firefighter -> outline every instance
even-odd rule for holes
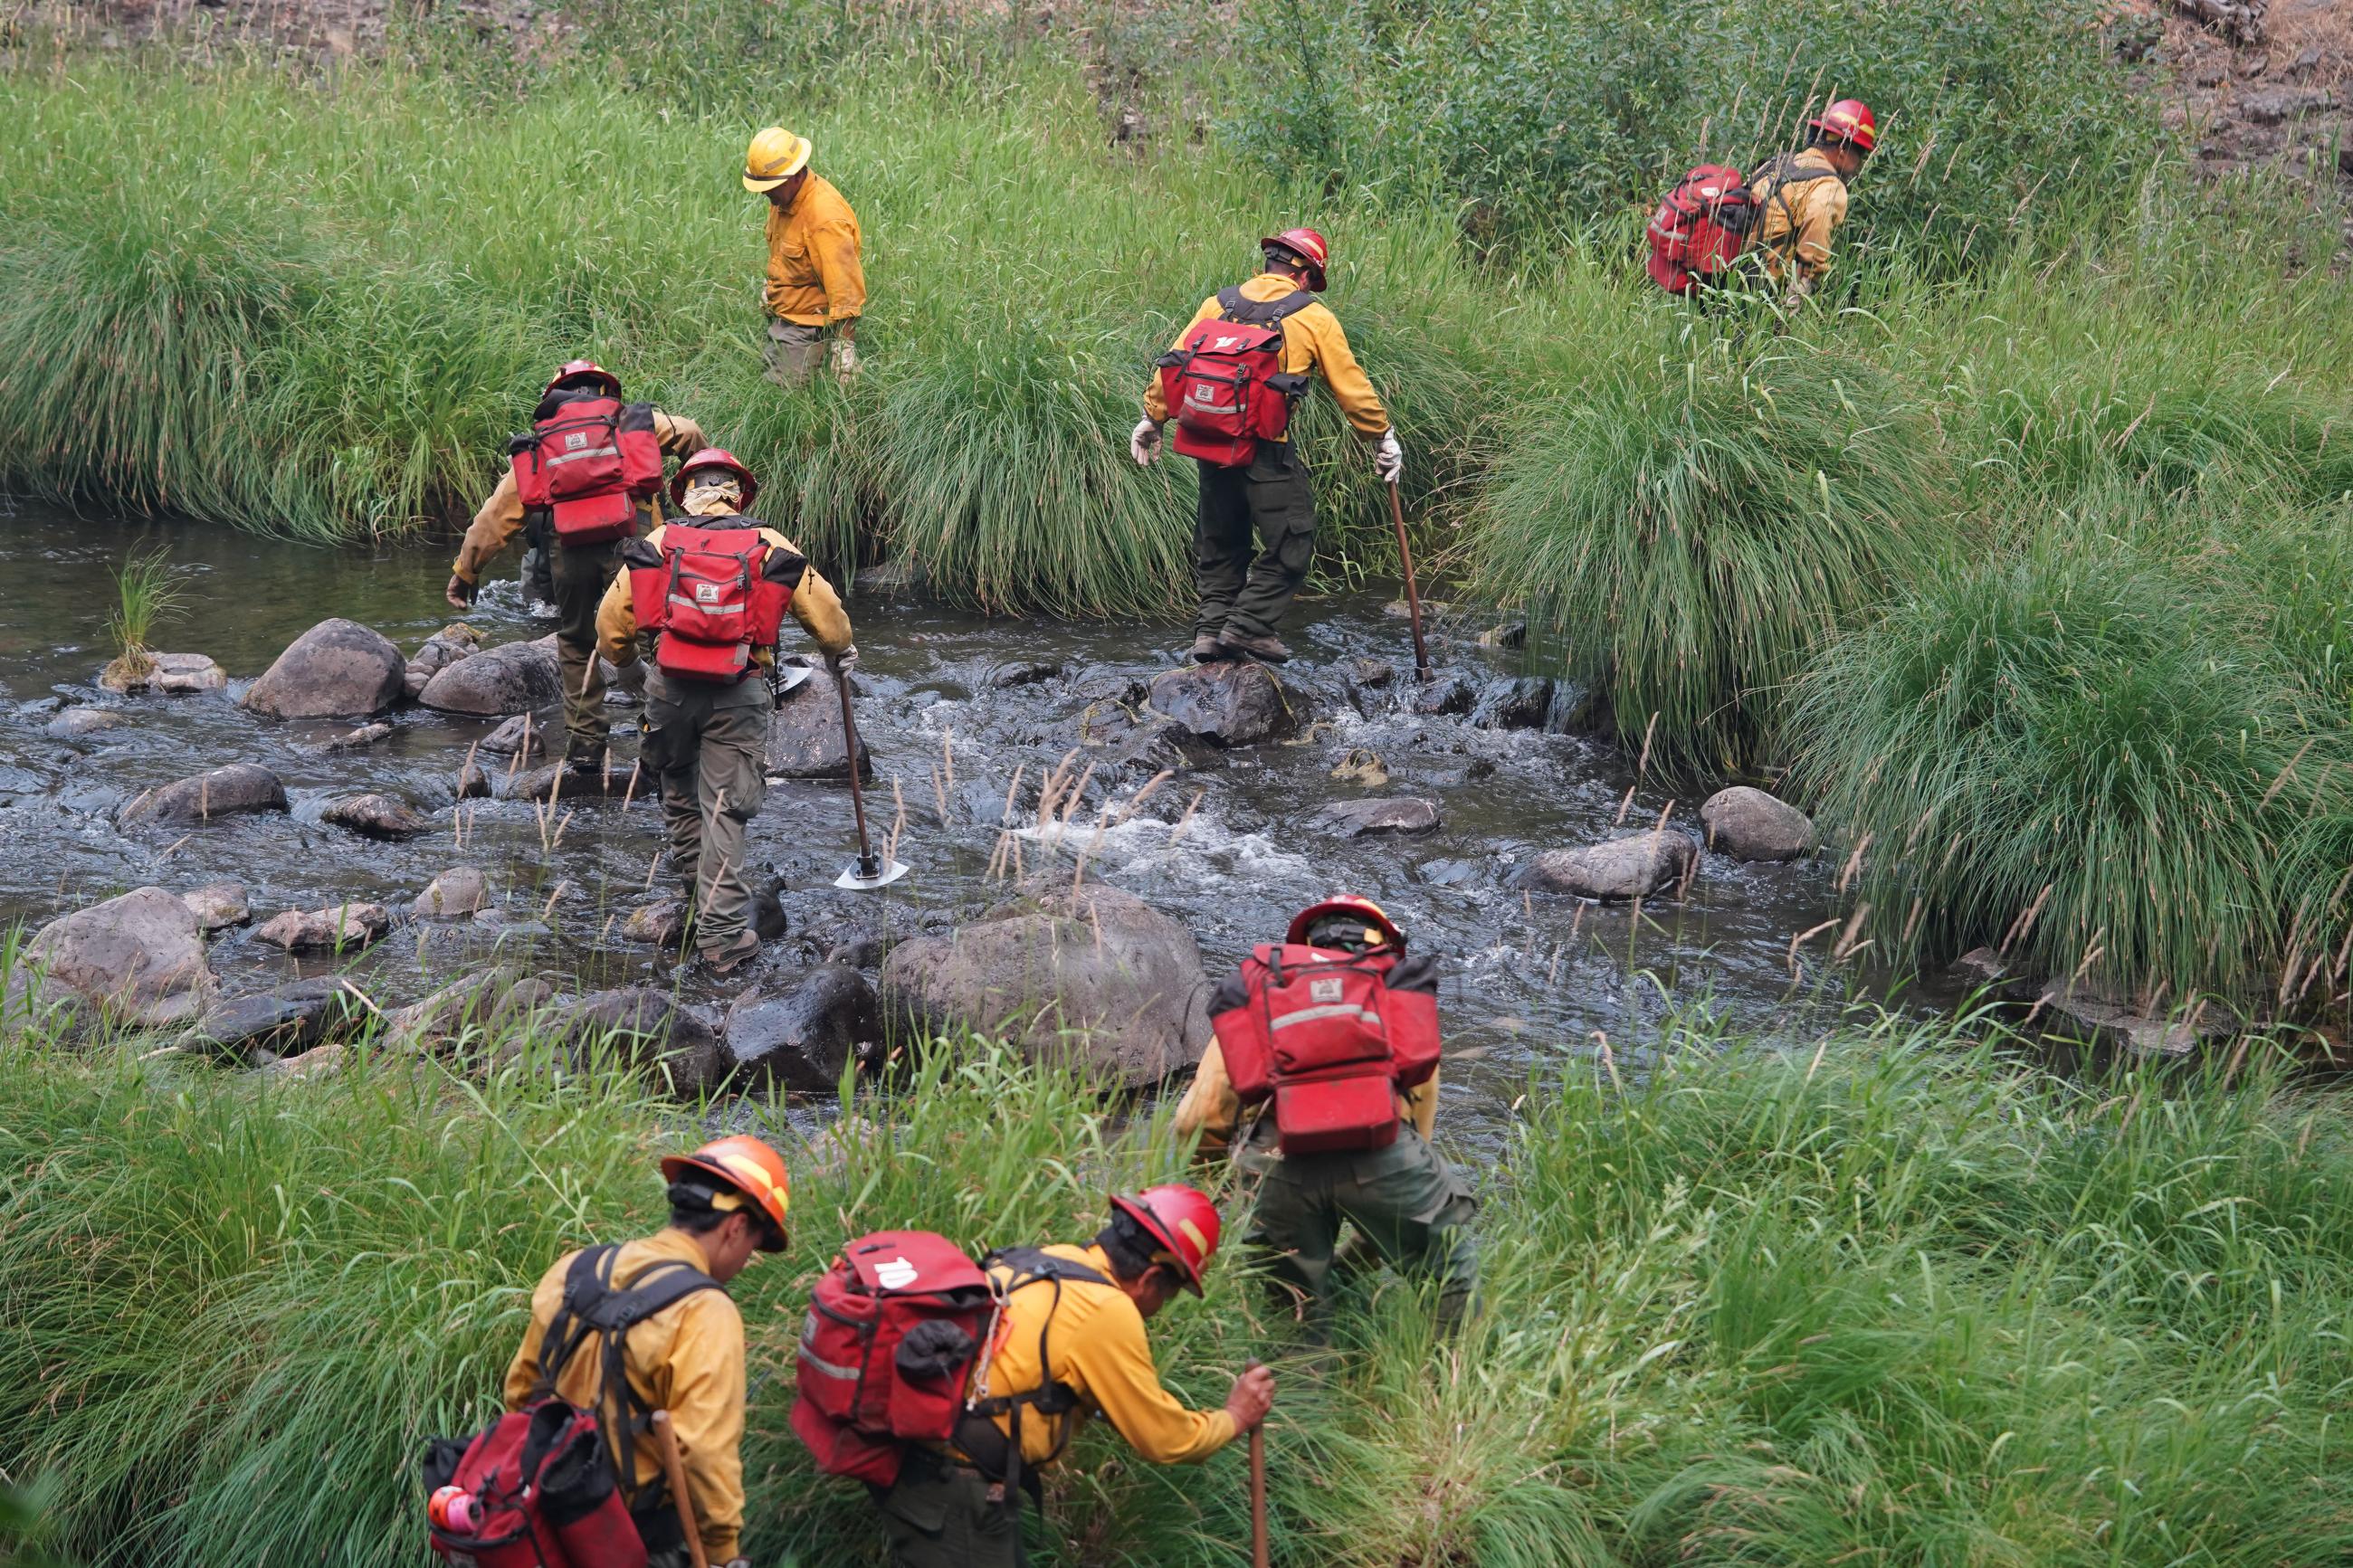
[[[1091,1274],[1013,1289],[1015,1263],[999,1260],[994,1273],[1006,1302],[991,1356],[973,1378],[976,1414],[966,1416],[957,1444],[910,1447],[895,1485],[878,1495],[893,1568],[1011,1568],[1024,1561],[1019,1521],[1020,1497],[1039,1495],[1038,1471],[1054,1463],[1090,1414],[1102,1413],[1126,1443],[1148,1462],[1165,1465],[1199,1462],[1261,1423],[1273,1402],[1273,1374],[1256,1364],[1235,1379],[1220,1410],[1190,1409],[1161,1384],[1145,1327],[1181,1289],[1202,1296],[1202,1275],[1219,1241],[1220,1220],[1210,1199],[1191,1186],[1163,1184],[1131,1197],[1113,1196],[1110,1220],[1090,1247],[1054,1245],[1040,1249],[1047,1268],[1058,1261]]]
[[[757,1252],[782,1252],[787,1244],[788,1174],[780,1154],[756,1138],[735,1134],[659,1162],[670,1202],[670,1223],[653,1236],[605,1250],[569,1253],[548,1269],[533,1294],[530,1322],[504,1380],[503,1397],[510,1411],[547,1392],[601,1416],[609,1432],[666,1409],[684,1463],[691,1510],[707,1559],[733,1567],[745,1562],[739,1548],[744,1500],[739,1447],[745,1419],[745,1341],[740,1312],[724,1289]],[[653,1436],[641,1426],[621,1480],[651,1568],[686,1568],[691,1558]],[[601,1335],[578,1333],[591,1291],[605,1291],[597,1316],[623,1324],[618,1354],[628,1387],[617,1390],[605,1376],[614,1346]]]
[[[1313,481],[1289,439],[1261,439],[1247,467],[1225,468],[1201,461],[1194,547],[1198,606],[1191,658],[1201,663],[1245,657],[1279,664],[1290,657],[1275,630],[1308,575],[1314,555],[1315,518]],[[1355,358],[1339,321],[1321,301],[1305,302],[1282,320],[1282,372],[1301,378],[1320,372],[1356,435],[1375,447],[1374,468],[1381,481],[1395,484],[1403,473],[1404,455],[1385,409]],[[1264,271],[1239,286],[1240,299],[1263,306],[1324,290],[1329,252],[1321,233],[1296,226],[1260,241]],[[1164,425],[1171,414],[1163,383],[1155,374],[1144,395],[1145,416],[1131,434],[1130,452],[1140,466],[1158,456]],[[1226,315],[1226,306],[1212,295],[1176,338],[1177,350],[1196,325]]]
[[[1832,265],[1831,237],[1846,218],[1849,203],[1848,188],[1876,145],[1875,118],[1867,105],[1852,99],[1835,101],[1809,124],[1808,145],[1797,154],[1773,160],[1752,184],[1752,196],[1763,214],[1756,235],[1768,275],[1783,288],[1785,298],[1795,303],[1813,294]]]
[[[610,723],[604,710],[605,680],[596,657],[597,604],[619,571],[619,551],[628,535],[592,545],[566,546],[555,535],[544,510],[525,510],[511,467],[480,509],[466,533],[444,593],[448,603],[461,609],[470,606],[479,594],[480,573],[521,531],[546,556],[546,580],[557,615],[556,640],[567,738],[565,762],[575,770],[602,772]],[[618,377],[590,360],[575,360],[560,366],[541,395],[588,388],[620,396]],[[707,443],[696,422],[656,409],[652,415],[655,437],[664,457],[682,458]],[[628,529],[633,534],[659,521],[657,501],[639,502]],[[527,577],[526,599],[540,591]]]
[[[671,679],[657,659],[649,659],[639,763],[657,785],[673,863],[692,917],[695,947],[712,973],[726,974],[757,957],[761,938],[751,923],[753,896],[746,872],[746,826],[763,804],[768,725],[776,702],[765,673],[773,668],[775,647],[755,642],[748,650],[741,678],[724,681]],[[726,451],[710,447],[685,460],[672,483],[672,496],[686,521],[705,527],[755,529],[767,548],[798,557],[795,544],[746,513],[759,489],[754,476]],[[851,625],[833,587],[812,567],[795,578],[789,607],[839,679],[856,661]],[[639,630],[629,577],[615,577],[596,615],[603,656],[622,668],[640,658]],[[659,526],[631,551],[659,562],[668,530]]]
[[[813,146],[807,139],[774,126],[760,131],[749,144],[742,180],[746,190],[765,195],[770,205],[765,231],[768,256],[764,299],[768,320],[764,352],[767,380],[790,388],[807,384],[827,356],[828,343],[836,376],[846,383],[860,370],[854,336],[867,298],[861,262],[861,237],[857,216],[837,188],[808,167]]]
[[[1231,1083],[1220,1042],[1213,1037],[1173,1120],[1179,1136],[1199,1135],[1204,1152],[1229,1150],[1235,1163],[1261,1184],[1247,1245],[1267,1257],[1277,1289],[1319,1340],[1327,1331],[1330,1285],[1344,1222],[1384,1261],[1438,1280],[1440,1324],[1450,1331],[1470,1313],[1477,1284],[1477,1247],[1468,1226],[1476,1206],[1469,1184],[1431,1143],[1439,1090],[1436,1073],[1397,1096],[1395,1141],[1371,1150],[1286,1156],[1278,1147],[1281,1129],[1272,1100],[1247,1114]],[[1293,920],[1286,942],[1347,955],[1395,954],[1384,978],[1388,992],[1436,992],[1437,966],[1433,957],[1406,953],[1405,937],[1371,900],[1343,894],[1312,906]],[[1214,1019],[1251,1005],[1252,966],[1246,965],[1219,983],[1209,1007]]]

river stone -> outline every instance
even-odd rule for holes
[[[364,1013],[356,998],[347,1000],[343,981],[325,976],[295,980],[269,993],[224,999],[208,1007],[194,1026],[175,1042],[182,1050],[246,1059],[263,1050],[283,1058],[306,1051],[323,1041],[335,1026],[350,1016]]]
[[[1124,891],[1097,884],[1072,892],[1065,877],[1036,880],[1019,896],[946,935],[920,935],[896,944],[883,963],[879,984],[884,1016],[934,1034],[964,1025],[984,1036],[1005,1036],[1033,1060],[1073,1059],[1099,1070],[1108,1086],[1136,1087],[1155,1083],[1197,1060],[1210,1034],[1206,1004],[1209,987],[1196,941],[1185,927]]]
[[[650,773],[640,775],[637,763],[617,760],[600,768],[573,769],[560,760],[506,778],[496,779],[503,799],[544,802],[551,801],[651,800],[657,797],[657,783]]]
[[[479,651],[481,640],[480,633],[463,623],[452,623],[427,638],[415,655],[407,659],[403,686],[411,700],[419,696],[430,679],[443,668]]]
[[[538,723],[534,714],[525,713],[507,719],[480,741],[479,749],[481,752],[510,757],[520,754],[527,764],[545,755],[544,727]]]
[[[305,1081],[332,1075],[346,1068],[353,1058],[351,1047],[342,1043],[331,1043],[314,1047],[298,1055],[266,1063],[263,1070],[268,1078],[280,1081]]]
[[[729,1068],[715,1026],[700,1010],[680,1004],[669,991],[643,985],[588,994],[560,1008],[558,1020],[550,1026],[550,1034],[581,1061],[609,1047],[632,1065],[662,1072],[673,1091],[685,1096],[722,1085]]]
[[[1152,680],[1148,705],[1195,736],[1219,747],[1249,746],[1290,733],[1295,725],[1282,683],[1269,668],[1254,661],[1238,660],[1185,667],[1165,672]]]
[[[236,815],[287,810],[288,803],[283,784],[275,773],[257,764],[237,763],[144,792],[124,805],[117,816],[122,827],[142,823],[175,826],[201,825]]]
[[[421,704],[435,710],[487,717],[535,711],[554,706],[562,700],[562,679],[551,643],[513,642],[485,649],[445,666],[427,681],[417,697]]]
[[[1654,829],[1579,848],[1546,851],[1521,870],[1514,885],[1537,891],[1571,894],[1598,900],[1620,900],[1647,897],[1680,882],[1698,853],[1691,837],[1679,831]]]
[[[2203,1010],[2189,1016],[2154,1016],[2126,1002],[2108,996],[2091,985],[2070,986],[2061,982],[2035,1000],[2052,1032],[2071,1034],[2089,1044],[2124,1049],[2144,1057],[2188,1058],[2201,1047],[2227,1041],[2237,1032],[2237,1023],[2225,1009]]]
[[[1419,834],[1435,830],[1442,820],[1437,802],[1424,797],[1400,796],[1344,800],[1328,803],[1306,818],[1307,828],[1351,839],[1370,835]]]
[[[1386,785],[1389,778],[1388,767],[1378,754],[1367,748],[1352,748],[1330,772],[1330,777],[1376,790]]]
[[[686,907],[683,900],[672,898],[641,906],[632,910],[621,926],[623,940],[651,945],[665,950],[678,950],[685,931]]]
[[[333,617],[319,623],[292,642],[243,695],[242,704],[251,711],[282,720],[369,716],[386,709],[404,693],[405,657],[392,642],[375,630],[346,618]]]
[[[1480,693],[1472,710],[1471,721],[1477,727],[1492,730],[1532,730],[1545,728],[1553,704],[1555,682],[1545,677],[1521,677],[1493,681]]]
[[[242,885],[233,882],[219,882],[200,887],[180,895],[191,910],[202,930],[207,933],[248,923],[251,918],[247,890]]]
[[[509,999],[522,990],[522,977],[512,965],[497,964],[470,973],[416,1002],[396,1009],[386,1016],[384,1038],[393,1049],[430,1052],[464,1038],[470,1031],[490,1029],[522,1009],[522,999],[512,1005]]]
[[[1764,792],[1749,786],[1734,785],[1716,793],[1699,810],[1711,848],[1742,861],[1786,862],[1800,858],[1812,849],[1815,827],[1806,814]]]
[[[367,837],[396,841],[416,837],[428,830],[430,824],[404,801],[384,794],[371,793],[337,801],[324,809],[321,820]]]
[[[389,915],[381,904],[350,902],[311,911],[287,910],[263,923],[254,933],[258,941],[290,951],[357,951],[383,936],[390,927]]]
[[[47,733],[53,738],[62,740],[77,740],[129,723],[129,716],[121,710],[84,707],[69,707],[58,713],[47,725]]]
[[[460,800],[493,798],[494,794],[493,783],[491,773],[479,763],[469,762],[462,765],[456,789],[456,797]]]
[[[392,736],[396,728],[391,722],[380,721],[357,727],[335,737],[303,749],[313,755],[337,755],[365,750]]]
[[[98,681],[103,689],[124,693],[147,692],[164,695],[184,695],[220,689],[227,685],[227,673],[214,659],[202,654],[149,652],[152,668],[143,676],[133,679],[124,676],[111,663]]]
[[[185,900],[159,888],[145,887],[58,918],[42,928],[23,951],[20,969],[8,979],[10,1010],[29,1001],[40,1005],[89,1005],[134,1026],[152,1027],[185,1024],[200,1016],[216,994],[217,983],[206,962],[203,931]]]
[[[468,919],[493,902],[488,877],[479,867],[465,865],[449,868],[436,875],[412,903],[411,912],[418,918],[432,920]]]
[[[848,781],[851,772],[841,713],[839,688],[832,673],[820,666],[812,666],[809,678],[778,703],[769,726],[765,772],[771,778]],[[861,735],[858,763],[862,780],[872,778],[871,754]]]
[[[727,1012],[722,1032],[723,1053],[738,1088],[778,1082],[791,1089],[818,1093],[834,1091],[860,1045],[882,1039],[879,1004],[873,989],[855,968],[827,963],[809,972],[786,994],[771,995],[755,987],[744,993]]]
[[[1477,705],[1478,693],[1468,679],[1461,675],[1444,675],[1414,688],[1411,698],[1412,710],[1418,715],[1429,717],[1467,714]]]
[[[1044,683],[1060,679],[1068,667],[1060,661],[1016,659],[1001,662],[991,667],[983,677],[983,683],[990,689],[1008,689]]]

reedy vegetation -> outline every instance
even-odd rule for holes
[[[1181,1302],[1154,1325],[1157,1358],[1188,1397],[1212,1401],[1249,1355],[1273,1356],[1282,1382],[1271,1446],[1277,1560],[1296,1564],[1817,1564],[1824,1562],[2276,1564],[2352,1550],[2346,1441],[2331,1419],[2353,1374],[2343,1306],[2353,1289],[2353,1156],[2338,1118],[2272,1072],[2060,1084],[1970,1037],[1973,1025],[1825,1018],[1820,1047],[1782,1056],[1688,1014],[1670,1018],[1650,1076],[1620,1085],[1580,1060],[1546,1071],[1485,1194],[1486,1316],[1456,1345],[1432,1342],[1427,1298],[1394,1280],[1359,1286],[1360,1338],[1322,1373],[1294,1355],[1234,1256],[1221,1261],[1206,1303]],[[701,1130],[616,1072],[570,1070],[528,1047],[477,1077],[419,1059],[361,1059],[339,1077],[280,1085],[138,1061],[128,1049],[65,1054],[36,1037],[11,1040],[0,1096],[0,1445],[16,1476],[50,1474],[58,1545],[101,1563],[310,1563],[361,1568],[414,1561],[423,1543],[411,1465],[420,1437],[485,1419],[534,1279],[564,1247],[656,1223],[652,1153]],[[796,1173],[794,1249],[737,1282],[753,1342],[750,1545],[764,1562],[871,1562],[875,1531],[858,1489],[814,1481],[786,1426],[792,1347],[807,1284],[841,1239],[878,1226],[931,1226],[969,1244],[1092,1236],[1104,1192],[1181,1170],[1160,1120],[1106,1114],[1089,1084],[965,1044],[805,1149],[772,1103],[738,1105],[733,1118],[787,1140]],[[1229,1563],[1246,1533],[1239,1451],[1194,1474],[1140,1466],[1097,1431],[1054,1485],[1046,1562]]]

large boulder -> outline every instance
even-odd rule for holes
[[[481,640],[479,632],[461,623],[454,623],[431,635],[419,647],[417,653],[407,660],[403,684],[408,697],[417,698],[435,675],[447,667],[479,651]]]
[[[291,643],[244,695],[242,705],[258,713],[284,720],[371,716],[392,705],[403,693],[406,661],[398,647],[373,628],[336,616],[319,623]]]
[[[562,680],[552,644],[516,642],[493,647],[444,666],[422,689],[417,699],[426,707],[441,711],[486,717],[515,714],[549,708],[562,700]]]
[[[287,910],[263,923],[254,932],[255,940],[290,951],[356,951],[382,937],[390,928],[389,915],[382,905],[369,902],[349,902],[314,910]]]
[[[263,1051],[282,1058],[307,1051],[324,1041],[339,1026],[365,1018],[364,1006],[338,978],[322,976],[296,980],[271,992],[221,1000],[206,1009],[195,1025],[176,1042],[182,1050],[248,1060]]]
[[[1814,826],[1808,815],[1762,791],[1742,784],[1719,791],[1704,804],[1699,812],[1711,848],[1738,860],[1784,862],[1798,859],[1810,852],[1815,841]]]
[[[1198,739],[1224,748],[1250,745],[1289,734],[1296,724],[1282,684],[1268,667],[1253,661],[1239,660],[1191,666],[1164,672],[1151,682],[1148,705]]]
[[[722,1051],[739,1088],[773,1082],[795,1089],[821,1093],[833,1091],[861,1045],[881,1041],[883,1034],[876,993],[855,968],[828,963],[809,971],[788,993],[771,994],[756,988],[745,991],[728,1010],[722,1031]]]
[[[393,1049],[431,1052],[496,1029],[537,1000],[537,987],[510,965],[492,965],[470,973],[419,1000],[391,1011],[385,1019],[384,1040]],[[524,994],[526,987],[533,987],[533,994]]]
[[[851,765],[843,725],[839,685],[834,676],[823,667],[810,667],[807,679],[778,702],[769,728],[765,763],[766,775],[785,779],[849,780]],[[861,778],[871,777],[871,754],[861,738],[858,762]]]
[[[1151,1084],[1198,1060],[1210,1033],[1206,1003],[1209,987],[1196,942],[1187,928],[1128,894],[1099,884],[1072,890],[1060,878],[1032,883],[1024,896],[999,906],[947,936],[923,935],[895,945],[881,966],[881,991],[885,1016],[935,1034],[961,1025],[984,1035],[1007,1037],[1033,1059],[1077,1060],[1097,1068],[1109,1082],[1128,1088]]]
[[[1603,901],[1624,900],[1650,896],[1682,881],[1696,857],[1697,848],[1689,835],[1672,829],[1654,829],[1579,848],[1543,852],[1519,873],[1514,885],[1534,891],[1565,893]]]
[[[1344,837],[1394,834],[1419,834],[1435,830],[1442,821],[1438,803],[1426,797],[1399,796],[1339,800],[1328,803],[1308,816],[1306,826],[1312,830]]]
[[[551,1035],[581,1060],[609,1047],[636,1067],[659,1071],[674,1092],[688,1095],[721,1085],[730,1068],[712,1022],[698,1010],[681,1004],[667,990],[643,985],[587,994],[562,1008],[560,1021],[552,1026]]]
[[[236,815],[287,810],[288,801],[283,784],[275,773],[257,764],[236,763],[144,792],[124,805],[117,816],[120,826],[145,824],[170,826],[201,825]]]
[[[44,926],[23,951],[20,972],[9,977],[10,1012],[28,1003],[39,1005],[87,1005],[130,1024],[149,1027],[185,1024],[202,1013],[216,993],[217,982],[207,965],[202,927],[185,900],[160,888],[145,887],[66,915]]]
[[[377,793],[371,793],[335,801],[323,810],[321,820],[366,837],[396,841],[412,839],[429,830],[431,825],[400,798]]]

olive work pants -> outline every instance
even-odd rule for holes
[[[1304,464],[1289,442],[1261,441],[1249,466],[1229,468],[1200,462],[1197,521],[1193,544],[1198,605],[1196,634],[1216,637],[1221,630],[1251,637],[1271,636],[1311,572],[1316,524],[1313,484]]]
[[[911,1453],[897,1483],[875,1498],[888,1542],[890,1568],[1021,1568],[1027,1560],[1021,1534],[1019,1491],[990,1484],[967,1467],[950,1467],[926,1453]]]
[[[568,757],[599,762],[609,740],[609,722],[604,705],[606,686],[597,653],[596,613],[604,594],[619,571],[622,539],[585,545],[567,545],[554,538],[552,527],[546,531],[548,564],[558,616],[556,638]]]
[[[1472,1310],[1477,1283],[1477,1247],[1469,1226],[1477,1204],[1465,1179],[1409,1123],[1400,1123],[1396,1142],[1382,1150],[1285,1157],[1276,1151],[1271,1117],[1264,1119],[1235,1152],[1235,1163],[1260,1181],[1246,1244],[1269,1257],[1269,1269],[1284,1306],[1301,1309],[1311,1335],[1320,1338],[1327,1331],[1331,1276],[1344,1221],[1389,1265],[1440,1282],[1440,1325],[1450,1331]]]
[[[727,685],[673,679],[649,669],[639,763],[655,777],[674,872],[683,885],[698,950],[713,954],[741,938],[747,927],[753,894],[746,870],[746,827],[764,802],[765,753],[774,699],[763,671]]]
[[[763,348],[766,380],[784,387],[798,387],[807,384],[823,365],[826,353],[823,328],[788,321],[780,317],[769,317],[766,323],[766,337]]]

